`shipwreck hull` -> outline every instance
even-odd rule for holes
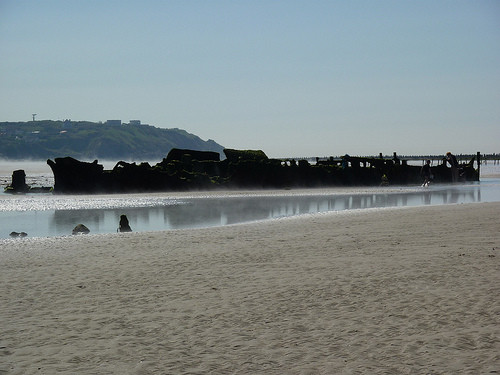
[[[380,158],[357,158],[347,156],[338,160],[319,160],[314,164],[304,161],[270,159],[261,151],[253,151],[225,150],[226,159],[221,161],[218,153],[173,149],[163,161],[155,165],[118,162],[112,170],[105,170],[96,159],[93,163],[84,162],[68,157],[46,161],[53,171],[55,182],[54,193],[116,193],[230,189],[264,189],[307,188],[342,186],[375,186],[383,184],[400,185],[422,184],[421,166],[413,166],[398,160],[387,160]],[[451,170],[443,163],[430,168],[436,183],[447,183],[452,181]],[[474,158],[467,164],[461,165],[461,179],[468,181],[479,181],[479,172],[473,168]]]

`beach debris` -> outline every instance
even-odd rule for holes
[[[73,230],[72,229],[72,233],[73,235],[82,234],[86,234],[90,233],[90,230],[83,224],[77,224]]]
[[[24,170],[15,170],[12,174],[12,180],[11,184],[4,189],[5,192],[10,193],[24,193],[28,192],[30,188],[29,187],[26,183],[26,175]]]
[[[5,193],[15,194],[38,193],[48,193],[53,191],[53,187],[33,187],[26,184],[26,174],[24,170],[15,170],[12,174],[12,180],[11,184],[5,187],[4,190]]]
[[[121,215],[120,218],[118,231],[121,232],[132,232],[132,230],[129,224],[129,223],[128,219],[126,215]]]
[[[12,237],[26,237],[27,235],[27,233],[25,232],[16,232],[14,231],[9,234],[11,238]]]

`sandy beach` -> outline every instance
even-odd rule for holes
[[[476,203],[472,204],[335,212],[215,228],[49,238],[0,240],[0,374],[364,374],[500,374],[500,203]]]

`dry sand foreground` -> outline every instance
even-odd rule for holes
[[[0,374],[458,374],[479,374],[500,373],[500,203],[475,204],[333,213],[218,228],[28,240],[0,240]]]

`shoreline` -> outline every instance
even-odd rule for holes
[[[257,221],[310,213],[386,207],[440,205],[444,204],[500,201],[500,180],[493,180],[484,184],[434,185],[428,188],[417,186],[407,186],[305,189],[277,190],[231,190],[176,192],[171,193],[102,195],[32,195],[26,196],[12,195],[0,196],[0,225],[4,230],[0,237],[7,238],[11,232],[26,232],[30,238],[35,237],[69,235],[77,224],[81,223],[87,226],[93,234],[116,232],[119,215],[126,214],[134,232],[171,230],[191,227],[196,228],[222,226],[232,223]]]
[[[500,317],[500,286],[500,234],[498,222],[500,203],[471,203],[455,205],[389,208],[346,212],[333,212],[203,229],[178,229],[161,232],[140,232],[0,241],[0,278],[6,287],[0,298],[0,373],[13,374],[174,373],[263,374],[350,373],[485,373],[500,371]]]
[[[423,210],[433,208],[468,206],[472,207],[484,205],[498,205],[500,215],[500,202],[494,201],[490,202],[440,203],[416,206],[394,206],[380,207],[358,208],[312,212],[278,217],[261,219],[210,226],[206,226],[187,228],[175,228],[160,230],[148,230],[125,232],[92,233],[76,235],[69,234],[54,236],[46,236],[15,238],[0,238],[0,245],[19,244],[19,241],[27,242],[48,241],[67,239],[81,240],[87,242],[95,237],[96,241],[99,237],[115,237],[138,236],[153,237],[158,235],[167,236],[172,232],[209,231],[226,228],[238,227],[242,226],[257,227],[264,225],[272,224],[290,221],[301,221],[306,223],[317,218],[323,218],[333,220],[340,216],[354,217],[364,215],[380,214],[408,210],[422,209]],[[200,195],[192,195],[172,196],[172,199],[212,199],[240,197],[253,197],[252,192],[246,191],[241,193],[236,191],[234,195],[227,191],[223,191],[221,195],[215,194],[206,195],[206,192],[200,192]],[[255,197],[269,197],[280,196],[280,192],[273,189],[269,196],[260,192],[256,193]],[[354,195],[361,194],[366,194],[366,191],[362,191],[352,192],[348,193]],[[308,194],[312,190],[308,189],[305,196],[322,194]],[[301,196],[300,192],[296,195]],[[339,193],[340,196],[345,193]]]

